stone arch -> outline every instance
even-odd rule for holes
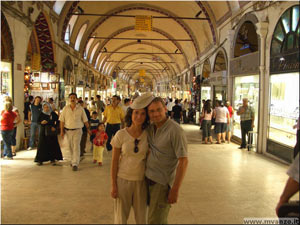
[[[256,23],[258,23],[258,18],[253,14],[246,14],[246,15],[241,18],[243,19],[240,19],[238,24],[236,25],[235,30],[234,38],[233,39],[234,41],[231,47],[231,53],[230,51],[231,57],[229,58],[234,58],[234,54],[237,40],[239,32],[242,27],[246,22],[251,23],[254,27],[256,33],[257,26],[256,28]],[[260,41],[257,35],[257,49],[260,49]]]
[[[222,71],[226,70],[227,72],[228,66],[228,60],[226,52],[222,47],[218,52],[215,57],[214,64],[212,72],[213,70],[213,72]]]

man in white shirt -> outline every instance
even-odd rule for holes
[[[77,102],[77,97],[76,93],[70,93],[69,98],[70,104],[65,106],[63,109],[59,119],[60,121],[61,136],[63,139],[65,134],[66,134],[70,152],[71,158],[71,164],[73,171],[77,171],[80,159],[80,145],[82,134],[82,129],[84,125],[85,125],[89,134],[91,134],[89,127],[88,119],[84,110],[81,106],[76,104]]]

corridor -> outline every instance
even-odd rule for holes
[[[179,201],[171,209],[169,217],[169,224],[222,224],[227,223],[242,224],[244,218],[254,217],[263,218],[276,218],[275,207],[288,177],[286,173],[288,166],[256,153],[238,149],[238,145],[234,144],[208,145],[201,144],[201,134],[197,125],[182,125],[186,133],[189,143],[189,166],[179,194]],[[14,160],[1,160],[1,223],[25,224],[111,224],[113,220],[113,200],[110,196],[110,170],[111,152],[104,154],[104,162],[102,168],[92,163],[92,157],[90,152],[86,153],[85,158],[81,161],[78,172],[72,172],[68,161],[64,161],[55,166],[46,163],[42,166],[37,166],[33,161],[37,150],[18,152]],[[134,223],[134,218],[131,210],[129,223]],[[63,148],[64,157],[67,151]],[[292,199],[299,198],[299,194]]]

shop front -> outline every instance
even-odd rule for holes
[[[299,37],[299,5],[295,5],[284,12],[280,18],[274,31],[271,44],[270,61],[270,86],[269,117],[267,143],[267,152],[280,158],[288,162],[291,162],[293,157],[293,149],[296,143],[296,129],[293,128],[299,118]]]
[[[58,80],[59,78],[58,74],[53,73],[49,72],[32,72],[31,75],[31,83],[29,91],[29,94],[33,96],[40,96],[44,102],[49,100],[49,98],[53,98],[54,102],[56,103],[58,102],[59,90]]]
[[[5,62],[1,61],[0,70],[1,74],[0,75],[0,100],[1,104],[3,101],[3,97],[6,96],[12,96],[13,91],[12,90],[12,72],[11,67],[12,69],[12,64],[9,62]],[[2,107],[2,103],[1,105],[0,107]]]
[[[258,21],[256,17],[252,15],[248,15],[242,19],[238,27],[237,31],[235,35],[235,41],[232,50],[231,54],[233,57],[230,61],[230,77],[233,83],[232,85],[233,89],[232,99],[232,106],[235,111],[233,118],[233,139],[239,142],[241,141],[240,116],[236,114],[238,110],[242,103],[244,98],[248,98],[248,105],[253,108],[255,112],[255,116],[253,132],[257,133],[258,129],[258,118],[262,119],[258,113],[259,111],[259,102],[261,97],[263,97],[259,95],[259,86],[260,82],[259,69],[259,57],[260,59],[258,48],[259,50],[258,36],[256,32],[256,28],[254,24]],[[258,146],[257,140],[258,134],[254,136],[253,143]],[[255,147],[252,151],[257,151]]]
[[[254,131],[257,132],[258,116],[259,93],[259,75],[248,75],[246,76],[236,76],[234,79],[234,98],[232,104],[233,107],[235,111],[234,118],[234,128],[233,133],[236,137],[241,138],[240,119],[240,115],[239,117],[236,113],[240,106],[242,106],[243,100],[243,98],[248,98],[248,103],[253,109],[254,107],[255,115],[255,124]]]

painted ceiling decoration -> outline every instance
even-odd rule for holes
[[[105,76],[111,76],[118,71],[123,71],[122,77],[137,77],[139,68],[147,70],[150,78],[157,79],[162,79],[166,77],[174,79],[184,71],[192,66],[212,47],[218,44],[217,27],[224,21],[232,15],[231,7],[235,8],[239,3],[200,1],[176,1],[176,3],[169,1],[75,1],[73,2],[67,2],[62,9],[60,22],[62,25],[61,38],[64,42],[65,33],[70,19],[73,15],[78,15],[78,17],[70,37],[70,46],[74,47],[77,36],[83,24],[88,24],[87,28],[82,37],[79,50],[80,57]],[[135,30],[135,23],[134,17],[138,15],[152,16],[152,31],[139,31]],[[149,69],[157,70],[155,73]],[[145,63],[140,63],[146,59]]]
[[[38,17],[35,23],[35,28],[39,42],[40,51],[41,59],[42,71],[54,72],[55,63],[54,62],[54,56],[53,49],[52,40],[50,32],[47,21],[43,13],[41,12]]]

